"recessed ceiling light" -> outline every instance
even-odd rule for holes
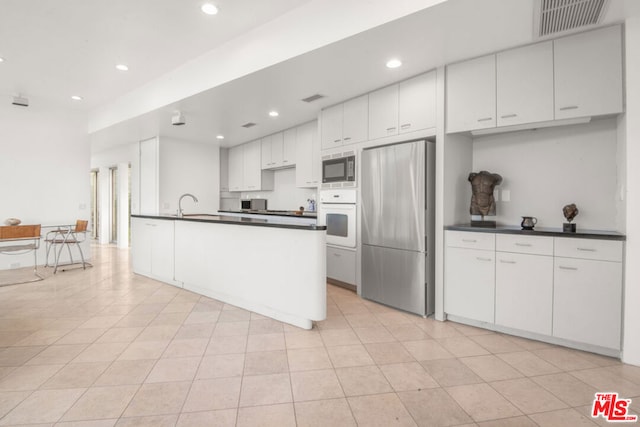
[[[71,95],[71,99],[77,101],[81,101],[83,98],[82,97],[77,95],[73,95],[72,97]]]
[[[279,113],[278,112],[274,110],[269,112],[269,116],[274,117],[278,117],[279,115]]]
[[[387,60],[386,66],[389,68],[397,68],[401,66],[402,64],[402,62],[398,59],[392,59],[388,61]]]
[[[215,137],[219,140],[223,140],[224,138],[224,136],[222,135],[218,135]]]
[[[202,12],[209,15],[216,15],[218,12],[218,8],[214,5],[210,3],[206,3],[201,6],[201,8]]]
[[[0,57],[0,62],[4,62],[4,58]]]
[[[120,71],[128,71],[129,69],[129,67],[127,65],[123,64],[119,64],[115,66],[116,69]]]

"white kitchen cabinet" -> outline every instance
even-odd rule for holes
[[[499,52],[496,56],[497,107],[497,126],[505,126],[553,120],[554,116],[553,46],[551,41]]]
[[[547,335],[551,335],[552,329],[553,278],[553,256],[535,255],[506,252],[496,252],[495,324],[524,331]]]
[[[496,54],[478,58],[450,65],[446,68],[446,132],[451,133],[496,127]]]
[[[323,150],[365,141],[368,139],[368,95],[364,95],[328,108],[322,111],[321,128],[321,147]]]
[[[399,133],[406,133],[424,129],[435,128],[436,124],[436,72],[432,71],[404,81],[399,83],[398,87],[399,93],[398,103]]]
[[[479,233],[467,232],[463,239],[460,238],[460,232],[447,231],[445,237],[447,246],[445,257],[445,278],[444,309],[447,314],[487,323],[493,323],[495,312],[495,235],[488,233]]]
[[[342,137],[344,113],[344,104],[339,104],[322,110],[321,117],[321,146],[323,150],[341,146],[342,144]]]
[[[553,336],[577,342],[590,344],[610,349],[620,349],[621,339],[622,272],[622,264],[617,262],[555,257],[554,273]]]
[[[314,121],[297,127],[296,140],[296,187],[309,188],[318,187],[320,180],[320,144],[318,136],[317,123],[318,122]]]
[[[261,139],[261,169],[270,169],[281,168],[286,166],[290,166],[288,161],[285,166],[284,160],[284,132],[278,132],[278,133],[265,137]]]
[[[159,142],[157,137],[139,142],[139,153],[140,157],[139,168],[140,168],[139,175],[140,182],[139,193],[140,197],[139,212],[142,215],[157,215],[159,211]]]
[[[372,140],[384,137],[398,135],[398,111],[399,107],[398,100],[399,94],[398,83],[390,86],[374,91],[369,94],[369,117],[368,130],[369,139]]]
[[[242,145],[230,147],[228,154],[228,183],[230,192],[237,192],[243,190],[244,164],[244,146]]]
[[[142,218],[131,218],[131,248],[134,272],[143,275],[170,283],[174,282],[174,220],[161,220]]]
[[[251,142],[230,148],[229,151],[229,192],[246,191],[252,191],[273,190],[273,171],[262,170],[262,140],[256,140]]]
[[[622,40],[621,27],[617,25],[554,40],[555,109],[555,119],[561,119],[619,113],[623,111],[622,54]]]
[[[261,179],[261,174],[262,170],[261,165],[261,140],[257,140],[244,144],[243,169],[244,167],[243,180],[244,178],[243,185],[245,191],[257,191],[262,190]]]
[[[219,177],[220,181],[220,192],[229,192],[229,149],[220,147],[220,173]]]
[[[283,134],[282,164],[284,167],[291,166],[295,166],[296,160],[296,128],[292,128],[284,131]]]
[[[329,246],[326,247],[327,278],[337,280],[349,284],[356,285],[356,251],[350,250]]]

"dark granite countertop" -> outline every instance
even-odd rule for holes
[[[271,219],[264,219],[208,214],[187,214],[180,218],[173,215],[130,215],[134,218],[142,218],[164,220],[185,221],[227,224],[282,228],[321,231],[326,230],[326,226],[318,226],[314,224],[298,224],[285,220],[278,220],[278,216]]]
[[[317,212],[304,211],[300,214],[295,212],[299,212],[297,211],[273,210],[221,210],[218,212],[227,213],[245,214],[252,215],[264,215],[283,216],[287,217],[308,218],[317,218]]]
[[[445,230],[469,231],[476,232],[529,235],[534,236],[543,236],[562,237],[592,239],[611,240],[626,241],[626,235],[613,231],[589,230],[584,230],[578,229],[575,233],[571,232],[564,232],[559,228],[553,228],[537,227],[533,230],[523,230],[518,226],[498,226],[494,228],[476,227],[466,224],[445,226]]]

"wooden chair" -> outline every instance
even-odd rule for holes
[[[41,231],[41,224],[35,225],[0,226],[0,254],[20,255],[33,250],[34,256],[34,272],[36,279],[10,283],[7,284],[15,284],[39,281],[44,279],[37,273],[37,251],[40,247]]]
[[[86,234],[88,225],[88,221],[84,220],[77,220],[75,226],[70,226],[60,227],[54,230],[48,232],[45,238],[45,242],[47,247],[46,256],[46,267],[54,267],[54,275],[59,267],[63,265],[59,264],[60,256],[63,249],[66,245],[70,258],[70,262],[64,265],[70,265],[75,264],[71,250],[71,246],[75,245],[79,252],[81,260],[82,268],[86,270],[86,266],[91,264],[85,262],[81,244],[86,238]],[[50,253],[53,247],[54,261],[53,265],[49,265]]]

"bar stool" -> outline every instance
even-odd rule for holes
[[[60,266],[59,262],[60,256],[64,246],[66,246],[70,257],[70,263],[63,265],[68,265],[75,264],[70,246],[75,245],[78,249],[80,256],[83,270],[90,264],[85,262],[83,252],[80,244],[86,239],[88,221],[84,220],[77,220],[75,226],[60,227],[47,233],[45,238],[46,248],[46,262],[45,267],[54,267],[54,275]],[[49,255],[52,247],[55,261],[53,266],[49,264]],[[54,248],[59,245],[58,249]]]

